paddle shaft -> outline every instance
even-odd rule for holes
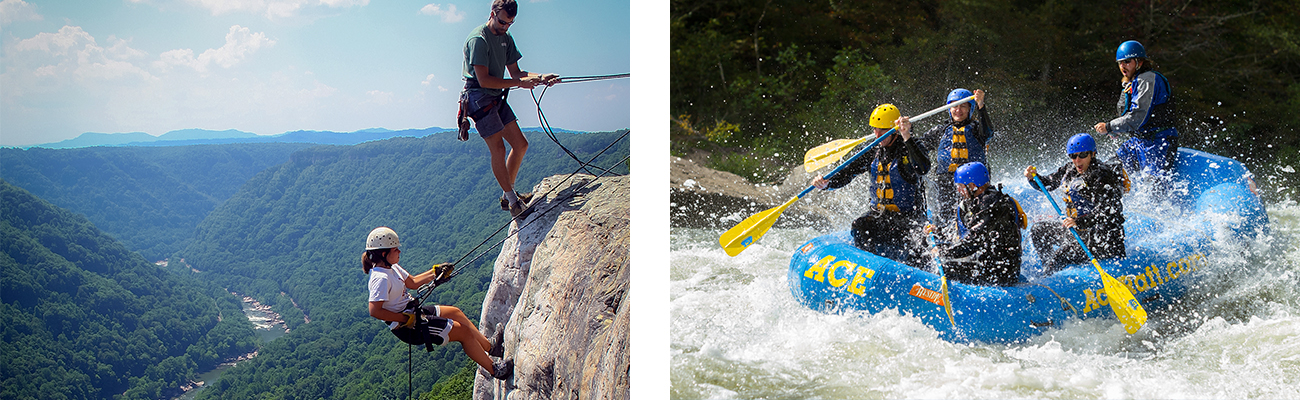
[[[943,297],[945,311],[954,329],[956,329],[955,319],[953,315],[951,303],[948,292],[946,278],[942,263],[937,254],[936,253],[934,259],[939,272],[941,283],[941,294]],[[930,245],[931,249],[937,249],[938,240],[932,229],[929,233]],[[926,212],[928,220],[930,217],[930,212],[927,208]]]
[[[805,157],[804,166],[807,171],[811,172],[833,162],[841,157],[846,153],[859,144],[867,140],[872,135],[868,135],[861,138],[852,140],[844,139],[834,141],[821,145],[809,150]],[[974,95],[960,100],[952,102],[938,108],[910,118],[911,121],[918,121],[957,106],[973,99]]]
[[[912,121],[918,121],[938,113],[975,99],[974,95],[962,99],[948,103],[943,106],[919,115],[908,118]],[[972,114],[975,110],[971,110]]]

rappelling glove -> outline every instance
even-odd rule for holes
[[[433,266],[434,272],[434,285],[437,286],[441,285],[449,280],[454,269],[454,263],[444,263]]]
[[[402,314],[408,316],[408,320],[404,323],[400,325],[400,328],[411,328],[415,326],[417,320],[417,316],[413,313],[408,312]]]

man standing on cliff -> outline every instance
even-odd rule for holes
[[[502,190],[501,207],[517,218],[522,215],[532,197],[530,193],[521,195],[515,191],[514,185],[529,143],[520,130],[516,117],[506,101],[508,90],[513,87],[530,88],[540,84],[550,85],[559,82],[555,75],[541,75],[522,71],[516,62],[522,57],[507,29],[515,22],[517,7],[515,0],[493,0],[487,23],[471,30],[464,46],[463,78],[466,82],[461,98],[459,125],[461,141],[468,140],[468,123],[464,118],[473,119],[480,136],[485,140],[490,150],[492,171]],[[508,69],[511,79],[504,78]],[[509,143],[510,149],[507,154],[506,143]]]

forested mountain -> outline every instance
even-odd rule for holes
[[[390,398],[406,396],[406,346],[395,339],[383,324],[369,317],[366,310],[366,277],[359,266],[365,235],[378,225],[393,227],[402,239],[402,266],[414,273],[425,271],[433,263],[456,261],[509,221],[509,214],[499,209],[500,190],[488,165],[488,151],[481,141],[459,142],[451,135],[436,134],[420,138],[398,138],[349,146],[318,146],[294,152],[290,161],[257,174],[199,225],[193,243],[180,253],[202,277],[274,306],[294,331],[264,347],[258,357],[229,370],[218,382],[199,394],[201,398],[248,398],[258,396],[305,398]],[[488,248],[504,237],[499,234],[477,251],[489,251],[478,261],[457,266],[463,273],[435,293],[429,301],[457,306],[473,317],[478,315],[497,248]],[[547,176],[572,173],[579,165],[542,134],[528,134],[531,143],[516,185],[521,193]],[[614,165],[629,155],[629,138],[620,133],[557,134],[561,142],[585,161],[611,143],[616,144],[593,164],[627,174],[628,164]],[[426,354],[417,349],[414,381],[417,393],[430,391],[435,382],[459,371],[468,361],[456,344]]]
[[[0,179],[0,246],[5,250],[0,258],[0,329],[4,334],[0,347],[0,399],[96,399],[103,398],[148,399],[165,398],[178,394],[181,386],[223,360],[255,349],[254,328],[244,316],[238,299],[215,286],[164,272],[104,233],[81,216],[60,208]]]
[[[421,137],[444,132],[455,132],[455,130],[436,127],[421,129],[390,130],[381,128],[365,129],[351,132],[317,131],[299,130],[273,135],[260,135],[236,130],[216,131],[197,129],[189,129],[172,131],[156,137],[142,132],[120,133],[98,133],[88,132],[69,140],[32,146],[51,149],[77,148],[95,146],[188,146],[209,144],[258,143],[300,143],[348,145],[397,137]],[[554,132],[578,133],[577,132],[558,129]],[[524,132],[540,130],[538,128],[525,128]]]
[[[288,160],[292,152],[311,145],[303,144],[268,143],[172,147],[100,147],[56,150],[36,148],[28,149],[0,148],[0,178],[58,206],[84,215],[98,227],[153,261],[165,259],[188,245],[194,228],[209,213],[238,190],[243,183],[260,171]]]

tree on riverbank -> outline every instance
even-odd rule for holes
[[[0,350],[0,398],[49,398],[98,399],[118,396],[123,399],[153,399],[174,396],[201,371],[210,369],[224,359],[254,350],[255,339],[251,324],[243,316],[238,300],[213,286],[164,272],[90,224],[84,217],[56,207],[0,179],[0,246],[5,249],[0,261],[3,277],[0,281],[0,329],[5,337]]]
[[[864,117],[877,103],[892,102],[912,115],[938,106],[952,87],[987,89],[1002,138],[1033,138],[1032,142],[1000,139],[998,145],[1037,147],[1044,138],[1062,139],[1114,116],[1119,76],[1112,55],[1122,40],[1138,39],[1174,86],[1184,120],[1182,144],[1238,158],[1258,172],[1272,173],[1272,166],[1300,164],[1300,137],[1293,134],[1300,122],[1300,46],[1300,3],[1281,0],[1222,2],[1108,0],[1100,2],[1014,1],[1010,0],[805,2],[792,0],[694,2],[671,1],[671,84],[672,152],[686,156],[697,150],[711,151],[710,166],[763,182],[780,178],[787,167],[799,164],[806,149],[832,139],[864,136]],[[1295,174],[1279,174],[1274,185],[1296,187]]]

